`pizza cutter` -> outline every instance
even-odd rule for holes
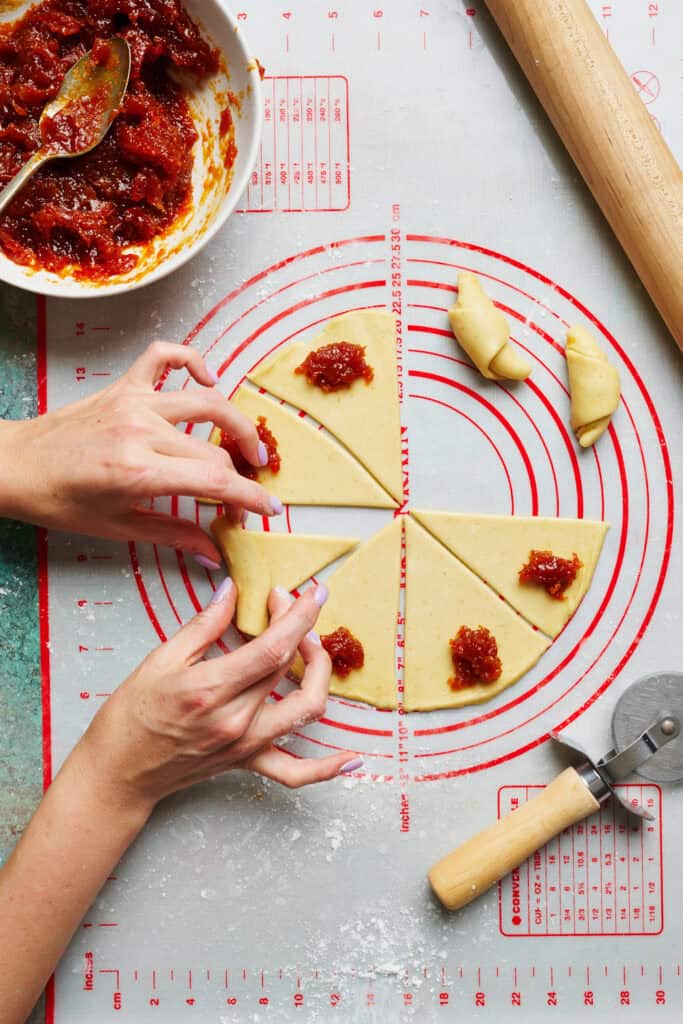
[[[683,780],[683,674],[663,672],[643,677],[628,688],[616,704],[612,720],[614,748],[596,763],[576,742],[569,743],[553,733],[553,739],[582,759],[576,766],[567,768],[538,795],[467,841],[432,867],[428,877],[434,892],[447,909],[456,910],[473,901],[563,830],[594,813],[610,797],[616,798],[629,814],[652,820],[649,812],[625,799],[613,786],[635,773],[649,780],[666,783]]]

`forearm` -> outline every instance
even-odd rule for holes
[[[8,862],[0,872],[0,991],[3,995],[0,1011],[0,1024],[21,1024],[29,1013],[84,915],[116,863],[144,825],[152,808],[132,804],[102,780],[81,745],[76,747],[47,793]]]

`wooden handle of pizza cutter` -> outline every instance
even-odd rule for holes
[[[538,795],[475,836],[437,863],[431,870],[428,877],[434,893],[447,908],[453,910],[461,908],[481,895],[564,829],[588,816],[599,808],[599,804],[573,767],[563,772]]]
[[[486,0],[487,5],[528,79],[678,345],[683,350],[683,174],[585,0]]]

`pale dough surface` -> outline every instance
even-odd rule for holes
[[[593,445],[608,427],[611,417],[618,407],[620,396],[620,378],[617,369],[609,363],[599,344],[586,328],[574,325],[567,333],[566,354],[571,402],[571,425],[581,446],[586,447]]]
[[[410,712],[462,706],[487,701],[515,682],[534,665],[551,643],[548,639],[525,622],[484,583],[409,516],[406,523],[407,584],[406,599],[405,674],[404,706]],[[488,628],[495,638],[503,673],[495,682],[453,691],[448,684],[453,672],[449,641],[462,626]]]
[[[332,675],[330,693],[368,703],[380,708],[397,708],[396,671],[396,634],[399,603],[402,533],[402,518],[397,518],[358,548],[325,582],[330,591],[329,598],[320,615],[316,628],[320,634],[329,634],[344,625],[363,645],[365,660],[362,668],[351,672],[344,680]]]
[[[510,342],[510,324],[484,290],[476,274],[462,270],[458,275],[458,298],[448,312],[450,324],[456,339],[485,378],[493,380],[509,379],[524,380],[531,372],[531,367],[521,356]]]
[[[241,386],[232,399],[233,404],[254,422],[262,415],[276,439],[281,460],[280,470],[276,475],[267,469],[259,471],[257,479],[269,492],[276,494],[285,504],[393,508],[397,504],[366,470],[343,448],[323,432],[275,401],[248,387]]]
[[[416,510],[411,514],[423,525],[451,552],[487,583],[529,621],[551,637],[557,636],[575,611],[590,585],[609,524],[597,521],[559,518],[478,515]],[[583,564],[575,580],[565,592],[565,600],[555,600],[543,588],[519,582],[518,572],[527,563],[531,549],[552,551],[555,555],[570,559],[575,552]]]
[[[238,590],[236,625],[241,632],[254,636],[259,635],[268,625],[267,602],[271,589],[280,585],[290,592],[327,565],[348,552],[359,542],[356,538],[270,533],[245,530],[228,522],[224,517],[218,517],[211,523],[211,531],[222,554]]]
[[[396,326],[394,318],[388,310],[365,310],[348,313],[331,320],[322,332],[308,342],[293,343],[276,352],[247,376],[251,382],[304,411],[324,426],[356,456],[383,487],[400,503],[403,499],[403,484],[401,460],[401,438],[396,353]],[[343,341],[365,346],[365,359],[374,370],[374,379],[368,384],[362,380],[356,381],[349,389],[328,393],[309,383],[304,375],[294,372],[310,352],[328,344]]]

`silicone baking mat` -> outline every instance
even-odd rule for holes
[[[294,751],[312,756],[347,746],[366,758],[362,776],[295,793],[237,773],[168,800],[118,867],[80,928],[48,992],[49,1021],[332,1021],[439,1020],[476,1012],[477,1019],[576,1020],[584,1008],[608,1021],[629,1011],[637,1021],[680,1020],[683,892],[678,860],[683,834],[683,792],[634,782],[628,793],[653,808],[657,819],[640,831],[611,806],[553,842],[500,886],[456,916],[433,904],[424,877],[433,860],[550,779],[563,763],[547,738],[550,728],[568,729],[597,755],[608,749],[611,708],[626,685],[644,672],[675,667],[681,658],[681,552],[673,544],[675,464],[682,445],[680,358],[482,6],[452,2],[287,5],[261,1],[235,12],[266,69],[264,144],[240,210],[206,251],[170,279],[118,300],[39,303],[42,409],[88,395],[116,377],[152,338],[183,340],[204,353],[227,396],[262,355],[293,338],[307,338],[330,316],[356,308],[389,306],[398,317],[406,507],[427,506],[473,511],[606,518],[612,524],[591,590],[571,623],[531,673],[487,705],[455,711],[403,715],[331,698],[325,719],[289,738]],[[208,600],[216,580],[174,551],[50,534],[45,541],[41,574],[46,782],[102,702],[142,656]],[[592,5],[658,125],[681,156],[681,6],[615,0]],[[512,324],[514,339],[533,363],[533,375],[519,387],[483,382],[451,339],[446,313],[460,268],[475,270]],[[608,433],[594,450],[580,451],[569,429],[563,344],[566,327],[576,321],[590,326],[622,374],[623,400]],[[388,511],[292,508],[272,529],[370,535],[388,520]],[[185,498],[172,507],[208,523],[212,511]],[[176,374],[166,387],[192,386]]]

